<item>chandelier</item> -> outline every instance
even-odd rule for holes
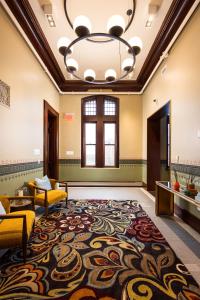
[[[116,82],[128,76],[134,69],[136,57],[140,52],[142,48],[142,42],[140,38],[135,36],[126,41],[122,36],[129,28],[133,20],[135,9],[135,0],[132,1],[132,8],[129,8],[126,12],[129,19],[126,25],[124,18],[120,15],[114,15],[109,18],[107,22],[107,32],[92,32],[92,25],[89,18],[87,16],[83,15],[76,16],[73,22],[71,20],[68,11],[67,4],[67,0],[64,0],[64,8],[66,17],[69,24],[77,36],[72,42],[68,37],[61,37],[57,43],[57,47],[60,53],[64,58],[64,62],[67,72],[75,78],[85,82],[100,85]],[[81,53],[81,49],[90,49],[82,43],[85,42],[92,44],[92,53],[87,54],[94,60],[94,55],[97,62],[99,57],[96,57],[97,47],[100,47],[98,54],[101,53],[102,45],[105,45],[105,49],[109,49],[109,51],[113,51],[115,49],[119,56],[119,66],[118,70],[111,68],[102,71],[103,73],[104,79],[97,79],[95,68],[87,68],[84,70],[79,70],[80,68],[81,61],[77,61],[73,56],[74,50],[79,44],[79,53]],[[124,47],[125,58],[121,61],[121,48]],[[111,48],[108,44],[112,45],[117,43],[117,48]]]

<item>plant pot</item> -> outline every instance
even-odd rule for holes
[[[189,190],[191,194],[191,197],[194,197],[195,199],[195,197],[198,193],[199,192],[195,189],[191,189]]]
[[[175,191],[179,191],[180,189],[180,183],[177,181],[175,181],[173,185],[173,187]]]
[[[184,194],[194,199],[195,197],[198,193],[199,192],[195,189],[189,189],[187,188],[184,192]]]
[[[188,190],[194,190],[195,188],[195,184],[193,183],[191,183],[187,185]]]

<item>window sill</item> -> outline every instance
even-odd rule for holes
[[[81,169],[91,169],[89,170],[94,169],[97,170],[95,169],[102,170],[107,170],[120,169],[120,167],[92,167],[86,166],[88,167],[81,167]]]

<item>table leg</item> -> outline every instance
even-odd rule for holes
[[[157,216],[162,215],[173,215],[174,213],[174,194],[161,187],[157,185],[156,186],[156,187],[155,212]]]

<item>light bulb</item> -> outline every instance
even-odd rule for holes
[[[108,69],[107,71],[106,69],[105,75],[105,79],[108,81],[114,81],[116,78],[117,77],[116,72],[114,69]]]
[[[91,69],[87,69],[84,73],[84,79],[87,81],[94,81],[96,77],[96,76],[95,72]]]
[[[141,39],[138,37],[134,37],[132,38],[128,41],[129,45],[133,48],[134,52],[135,55],[139,54],[143,46]],[[129,48],[128,50],[129,54],[131,52]]]
[[[73,28],[78,36],[81,37],[82,37],[91,33],[91,23],[88,17],[81,15],[76,17],[73,23]]]
[[[71,40],[66,37],[62,37],[58,40],[57,45],[57,47],[59,51],[62,55],[64,55],[66,50],[71,43]],[[73,47],[71,47],[68,51],[67,55],[68,54],[71,54],[73,51]]]
[[[50,21],[54,20],[53,19],[52,15],[46,15],[48,20]]]
[[[107,30],[109,34],[116,36],[121,36],[122,32],[123,33],[125,29],[125,22],[123,18],[119,15],[113,15],[108,21],[107,26]]]
[[[78,64],[76,60],[72,58],[70,58],[66,60],[66,65],[67,71],[70,73],[74,73],[72,72],[78,71]]]
[[[127,58],[123,61],[122,66],[122,70],[126,71],[127,72],[128,72],[133,68],[135,61],[133,58]]]

